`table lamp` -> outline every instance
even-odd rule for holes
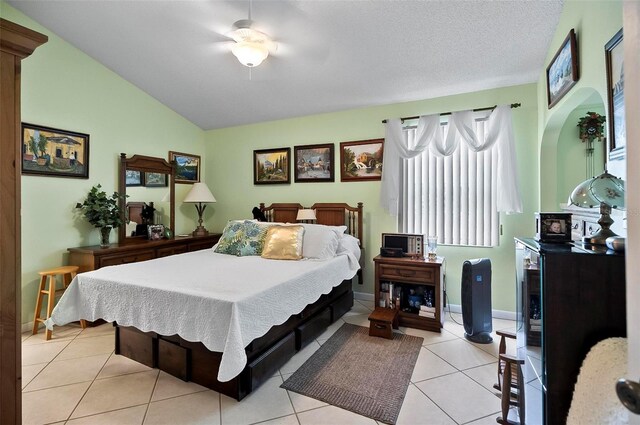
[[[592,208],[598,205],[600,206],[600,216],[598,223],[601,229],[593,235],[583,237],[583,243],[593,245],[605,245],[608,237],[618,236],[609,228],[614,221],[610,217],[611,209],[624,209],[625,205],[624,197],[625,189],[623,180],[610,174],[605,169],[604,173],[580,183],[572,192],[568,201],[569,204],[584,208]]]
[[[191,189],[183,201],[186,203],[194,203],[199,217],[198,222],[198,226],[192,233],[193,236],[207,236],[209,233],[202,224],[203,221],[202,216],[206,207],[206,203],[214,203],[217,201],[205,183],[199,182],[201,183],[194,183]]]
[[[297,215],[296,220],[299,221],[304,222],[308,222],[315,221],[316,219],[315,210],[311,209],[299,209]]]

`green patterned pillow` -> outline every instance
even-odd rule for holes
[[[217,246],[214,252],[219,253],[233,255],[240,255],[240,247],[244,237],[244,222],[236,221],[229,221],[225,228]]]
[[[265,237],[269,226],[251,221],[244,221],[244,238],[239,249],[239,256],[260,256],[263,249]]]
[[[225,228],[222,235],[215,252],[225,254],[240,256],[257,256],[261,255],[264,243],[264,239],[269,226],[252,221],[230,221]]]

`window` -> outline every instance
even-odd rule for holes
[[[497,144],[485,151],[475,152],[465,143],[460,143],[452,156],[443,157],[433,154],[429,148],[416,157],[402,161],[402,177],[399,204],[399,228],[403,232],[430,235],[437,235],[439,244],[491,247],[499,245],[499,215],[497,211],[497,177],[498,153]],[[483,143],[489,126],[487,120],[475,120],[476,137]],[[415,146],[416,129],[408,130],[409,146]],[[445,138],[449,129],[449,124],[442,124],[441,129]]]

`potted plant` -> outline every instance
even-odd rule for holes
[[[77,203],[76,208],[80,209],[85,218],[101,232],[101,238],[100,247],[109,247],[109,237],[112,228],[116,228],[123,225],[123,221],[121,211],[118,204],[119,200],[127,195],[121,195],[116,192],[109,196],[101,189],[101,185],[99,184],[91,189],[88,194],[86,200],[82,203]]]

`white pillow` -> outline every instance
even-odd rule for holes
[[[303,240],[303,258],[318,259],[324,260],[335,257],[338,247],[340,239],[346,230],[346,226],[330,226],[310,224],[301,224],[305,229]]]

